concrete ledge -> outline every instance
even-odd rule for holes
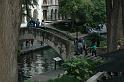
[[[104,76],[104,72],[99,72],[86,81],[87,82],[97,82],[97,80],[99,80]]]
[[[29,48],[25,50],[21,50],[21,54],[25,54],[30,52],[38,50],[42,48],[48,47],[48,45],[43,45],[45,46],[40,46],[32,48]]]

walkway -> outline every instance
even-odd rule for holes
[[[31,79],[28,80],[30,81],[43,82],[48,80],[57,78],[59,74],[63,74],[65,72],[62,70],[56,70],[48,72],[42,74],[33,76]]]
[[[25,46],[25,44],[22,48],[21,53],[23,54],[33,51],[43,48],[48,46],[48,45],[44,43],[41,47],[41,44],[40,43],[35,41],[32,47],[32,45]]]

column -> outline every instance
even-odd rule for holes
[[[43,0],[37,0],[38,5],[37,6],[38,15],[37,17],[41,23],[42,19],[43,21],[43,9],[42,8]]]

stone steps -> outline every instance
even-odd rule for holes
[[[91,59],[95,61],[101,61],[103,59],[101,57],[97,56],[93,56],[90,54],[84,56],[87,57],[85,58]]]

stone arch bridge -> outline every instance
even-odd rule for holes
[[[71,57],[72,54],[73,56],[74,52],[74,41],[73,41],[74,39],[65,33],[56,29],[52,28],[49,28],[47,27],[43,29],[39,28],[32,28],[22,27],[24,28],[20,28],[20,33],[19,38],[20,42],[22,40],[31,39],[35,39],[39,41],[43,41],[45,43],[50,46],[59,53],[60,56],[64,59]]]

